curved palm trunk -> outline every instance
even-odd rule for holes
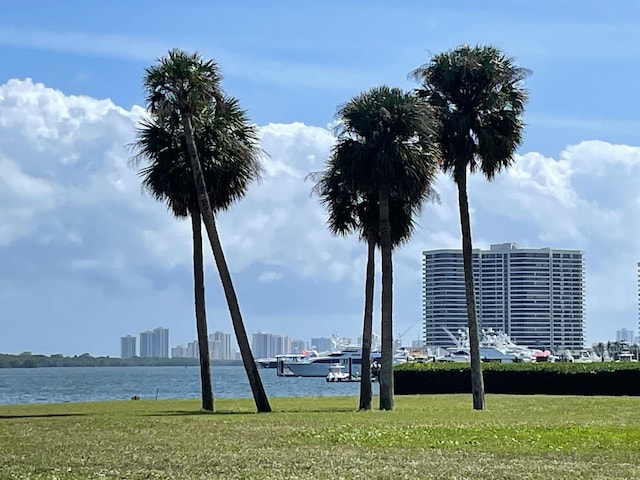
[[[182,121],[191,163],[199,205],[220,277],[230,313],[235,334],[258,412],[270,412],[271,408],[252,354],[230,274],[221,245],[213,213],[207,193],[206,186],[193,135],[191,115],[188,110],[181,109]]]
[[[206,316],[205,303],[204,269],[201,227],[201,216],[199,208],[196,207],[191,213],[193,241],[194,290],[196,322],[198,341],[200,367],[202,408],[207,411],[214,411],[214,405],[210,365],[210,357]]]
[[[393,352],[392,310],[393,304],[392,282],[393,283],[391,236],[391,231],[389,215],[389,196],[387,191],[381,191],[379,197],[380,232],[381,240],[382,294],[381,330],[382,342],[380,378],[380,410],[392,410],[394,405]]]
[[[372,328],[373,318],[374,283],[375,277],[375,243],[371,238],[368,242],[368,253],[366,270],[365,291],[365,300],[362,341],[362,357],[361,374],[360,391],[359,410],[370,410],[372,398],[371,373]]]
[[[479,347],[479,338],[474,285],[472,247],[472,242],[467,191],[467,180],[466,169],[456,177],[462,237],[462,247],[464,271],[467,313],[469,333],[471,377],[473,404],[474,410],[483,410],[485,406],[485,394]]]

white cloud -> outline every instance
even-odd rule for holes
[[[0,26],[0,45],[98,57],[150,62],[177,45],[188,50],[196,50],[179,38],[159,40],[132,35],[20,29]],[[258,53],[245,53],[223,49],[218,45],[210,54],[225,66],[226,75],[246,78],[267,84],[284,85],[294,85],[300,87],[319,89],[340,89],[347,85],[358,85],[367,84],[373,76],[378,77],[384,74],[384,70],[366,71],[348,66],[337,66],[324,63],[283,61],[275,56],[268,58],[262,50]],[[83,73],[76,73],[75,81],[83,81],[88,77]],[[315,54],[308,57],[315,58]]]
[[[264,272],[258,276],[258,281],[261,282],[265,283],[274,282],[283,278],[283,274],[280,272],[270,271],[266,271]]]
[[[98,339],[139,331],[192,312],[190,295],[191,243],[190,222],[176,220],[147,195],[142,195],[136,173],[128,167],[126,145],[133,140],[135,123],[144,113],[140,107],[124,110],[108,100],[69,96],[31,81],[12,80],[0,87],[0,259],[3,265],[0,277],[7,298],[27,292],[36,279],[41,295],[59,285],[77,282],[94,305],[100,297],[125,318],[111,326],[101,324]],[[326,231],[324,211],[310,193],[312,184],[304,179],[309,172],[320,170],[334,140],[328,129],[297,124],[268,124],[261,128],[262,147],[267,151],[264,180],[252,187],[246,199],[218,217],[221,239],[244,306],[255,314],[247,321],[249,330],[260,328],[301,337],[337,331],[354,336],[359,334],[366,247],[355,238],[335,238]],[[640,148],[589,141],[568,147],[554,159],[532,152],[518,157],[514,167],[489,183],[478,176],[471,177],[469,192],[475,246],[514,241],[524,246],[579,248],[586,250],[589,337],[602,339],[612,337],[614,329],[624,326],[636,329],[636,260],[640,258],[637,186],[640,182]],[[394,265],[397,333],[414,324],[421,314],[421,251],[432,248],[459,248],[460,240],[456,190],[450,178],[442,176],[437,183],[442,203],[426,206],[413,241],[396,253]],[[25,339],[43,320],[18,301],[0,306],[0,317],[18,316],[24,320],[0,340],[0,351]],[[59,329],[48,336],[60,340],[85,309],[80,296],[66,298],[60,306]],[[156,304],[154,320],[126,316],[136,296]],[[218,289],[212,270],[208,268],[208,291]],[[160,299],[171,285],[177,288],[165,301]],[[291,319],[282,324],[264,325],[280,317]],[[211,309],[224,316],[225,309],[216,304]],[[204,250],[209,267],[212,263],[210,248]]]

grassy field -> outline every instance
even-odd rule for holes
[[[137,401],[72,404],[0,406],[0,478],[76,479],[85,478],[276,479],[280,478],[365,479],[441,478],[446,479],[640,479],[640,398],[612,397],[487,396],[487,411],[473,412],[469,395],[396,397],[395,412],[354,412],[355,397],[334,398],[272,399],[273,414],[254,414],[251,400],[218,400],[216,414],[202,414],[197,401]]]

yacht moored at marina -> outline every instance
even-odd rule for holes
[[[298,354],[284,354],[276,355],[276,357],[262,358],[255,359],[257,366],[263,368],[277,368],[279,360],[283,360],[288,362],[297,361],[307,358],[310,354],[306,352]]]
[[[347,347],[340,351],[292,362],[285,361],[284,366],[291,372],[293,376],[310,377],[325,377],[329,374],[331,366],[337,364],[343,365],[346,369],[351,363],[351,375],[359,375],[361,371],[362,355],[362,348],[357,345],[352,347]]]
[[[516,362],[535,362],[539,356],[544,356],[544,361],[555,361],[555,357],[550,352],[532,349],[528,347],[516,344],[506,333],[490,329],[480,331],[480,356],[483,361],[496,361],[505,363]],[[445,327],[445,330],[456,346],[447,348],[449,353],[435,358],[436,361],[470,362],[470,348],[468,334],[467,330],[460,330],[457,337],[452,334]]]

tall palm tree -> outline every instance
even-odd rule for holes
[[[393,387],[392,266],[393,230],[391,220],[391,206],[396,198],[411,207],[419,205],[428,193],[437,174],[437,159],[439,153],[434,138],[434,126],[429,106],[412,94],[404,92],[400,89],[381,86],[372,89],[353,98],[338,110],[338,141],[332,153],[332,158],[345,183],[346,190],[355,193],[365,201],[371,202],[367,209],[377,212],[378,225],[375,236],[365,232],[366,239],[379,242],[381,253],[382,281],[382,313],[381,317],[382,351],[380,378],[380,409],[391,410],[394,405]],[[375,243],[369,246],[370,254],[375,248]],[[368,285],[366,297],[372,291]]]
[[[143,188],[158,200],[166,203],[172,213],[179,218],[190,217],[192,223],[195,307],[199,351],[203,409],[213,411],[214,405],[211,380],[209,347],[205,306],[204,271],[200,212],[188,154],[178,116],[174,114],[160,125],[151,119],[142,122],[138,131],[138,138],[133,146],[135,153],[131,163],[135,166],[147,165],[138,172],[142,178]],[[235,98],[225,98],[223,104],[215,113],[212,109],[200,125],[195,136],[212,208],[216,211],[227,209],[232,203],[244,196],[250,183],[259,177],[261,166],[259,160],[258,133],[255,127],[249,124],[246,114]]]
[[[373,305],[375,274],[375,250],[380,244],[379,219],[379,208],[377,198],[365,198],[348,188],[348,183],[337,166],[339,162],[335,157],[331,157],[327,163],[327,167],[325,171],[312,176],[317,182],[313,189],[328,212],[328,228],[333,234],[340,235],[358,233],[361,240],[367,243],[368,250],[365,279],[365,298],[362,343],[361,385],[360,389],[359,410],[370,410],[372,397],[371,382],[363,380],[371,378],[371,362],[373,315]],[[421,204],[411,205],[393,196],[390,200],[390,218],[393,249],[409,240],[415,228],[414,218],[419,212]]]
[[[189,157],[199,209],[204,222],[229,309],[235,334],[258,412],[270,412],[271,408],[254,360],[251,351],[235,291],[219,238],[214,213],[211,205],[194,135],[194,129],[210,115],[210,108],[219,111],[225,103],[220,85],[221,77],[218,65],[212,60],[205,61],[200,54],[173,49],[165,56],[157,60],[157,64],[146,68],[144,79],[147,104],[154,118],[162,125],[170,116],[177,115]]]
[[[467,171],[473,173],[479,170],[488,180],[492,180],[497,173],[513,164],[515,151],[521,142],[524,124],[522,118],[527,98],[527,91],[522,82],[529,75],[529,71],[517,65],[514,58],[506,56],[501,50],[493,46],[464,46],[436,55],[426,64],[412,72],[413,77],[422,84],[417,93],[436,110],[440,125],[438,139],[443,155],[442,169],[446,172],[450,172],[457,186],[462,238],[462,246],[471,359],[472,392],[474,409],[485,409],[484,389],[479,348],[478,326],[473,276],[472,251],[472,241],[467,190]]]

